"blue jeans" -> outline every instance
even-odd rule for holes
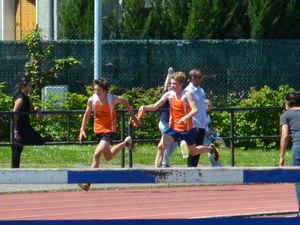
[[[173,142],[173,143],[169,145],[169,146],[164,153],[163,157],[162,166],[163,167],[168,167],[169,165],[169,158],[172,153],[173,153],[177,146],[177,142]],[[169,124],[167,123],[161,122],[160,120],[159,124],[159,128],[162,135],[169,127]]]
[[[298,144],[293,144],[292,149],[292,166],[300,166],[300,145]],[[300,183],[296,183],[296,192],[298,203],[299,209],[300,211]]]
[[[212,144],[212,139],[210,135],[211,134],[206,131],[205,134],[204,138],[203,145],[208,146],[211,144]],[[217,162],[214,158],[211,153],[207,153],[209,160],[210,158],[211,166],[214,167],[221,167],[221,165],[218,161]]]
[[[204,138],[203,145],[208,146],[213,143],[212,142],[212,141],[209,133],[206,131],[205,134]]]

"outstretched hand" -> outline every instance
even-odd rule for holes
[[[140,122],[142,118],[143,117],[145,112],[144,107],[145,106],[141,106],[138,111],[138,115],[136,116],[135,116],[137,120],[138,121],[134,121],[133,126],[136,127],[140,125]]]
[[[84,138],[88,137],[86,136],[86,132],[84,130],[80,130],[79,138],[79,142],[81,145],[83,138]]]
[[[139,120],[135,115],[131,115],[129,121],[129,125],[131,122],[132,121],[133,121],[133,125],[134,127],[138,127],[140,125],[140,121]]]
[[[187,119],[185,115],[184,117],[183,117],[179,120],[179,124],[186,124],[187,123]]]

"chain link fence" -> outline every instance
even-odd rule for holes
[[[223,96],[233,92],[247,94],[250,87],[260,88],[263,84],[275,88],[282,84],[287,84],[296,89],[300,89],[299,73],[300,69],[300,40],[197,40],[193,41],[179,40],[105,40],[102,44],[102,76],[108,79],[113,84],[123,88],[143,87],[145,88],[162,86],[168,67],[172,66],[177,71],[187,72],[193,68],[200,68],[205,76],[203,86],[207,93]],[[91,83],[94,77],[93,72],[94,63],[93,58],[93,40],[59,40],[51,42],[54,46],[51,58],[61,58],[72,56],[80,60],[83,64],[58,74],[58,79],[51,85],[68,85],[69,91],[83,93],[86,85]],[[10,94],[16,81],[23,71],[26,60],[26,50],[22,41],[0,41],[0,82],[5,82],[5,92]]]

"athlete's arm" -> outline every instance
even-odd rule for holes
[[[284,166],[285,160],[284,161],[285,155],[286,149],[287,149],[289,134],[289,126],[287,124],[283,124],[282,126],[281,124],[281,129],[280,146],[280,153],[279,166]]]
[[[167,89],[171,86],[170,85],[171,76],[175,73],[172,67],[171,67],[169,68],[168,69],[168,73],[165,80],[164,84],[164,88],[163,91],[165,92],[169,90]]]
[[[22,98],[17,98],[19,99],[16,99],[14,103],[13,112],[19,112],[21,107],[22,107],[23,103],[23,102]],[[18,139],[18,130],[17,123],[19,116],[19,114],[15,114],[14,117],[14,138],[17,139]]]
[[[186,115],[180,119],[179,123],[185,123],[196,114],[198,110],[197,109],[195,102],[192,96],[189,92],[186,92],[186,97],[191,109],[191,111]]]
[[[169,91],[170,92],[166,92],[156,103],[147,105],[142,105],[139,110],[148,111],[154,111],[158,110],[168,99],[168,95],[169,96],[171,92]]]
[[[137,125],[139,124],[139,120],[136,117],[133,111],[132,112],[132,107],[129,103],[128,101],[121,97],[115,96],[113,96],[113,103],[114,105],[119,104],[123,105],[127,110],[130,116],[130,120],[132,119]]]
[[[85,112],[83,116],[82,122],[80,130],[79,138],[79,142],[81,143],[83,138],[86,138],[86,134],[85,129],[90,117],[92,110],[93,112],[92,103],[92,99],[91,96],[88,100],[87,105]]]

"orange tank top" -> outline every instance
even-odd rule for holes
[[[102,106],[99,99],[97,95],[95,97],[95,93],[93,96],[94,119],[94,131],[96,134],[103,133],[108,133],[112,132],[115,133],[116,131],[116,111],[113,106],[112,101],[112,97],[113,97],[109,92],[107,95],[107,100]]]
[[[173,130],[182,132],[191,130],[193,127],[193,119],[191,118],[186,122],[188,123],[180,124],[179,125],[179,120],[190,112],[191,110],[190,106],[186,98],[186,92],[183,90],[181,94],[181,98],[177,100],[175,92],[169,96],[170,108],[169,124],[170,126]]]

